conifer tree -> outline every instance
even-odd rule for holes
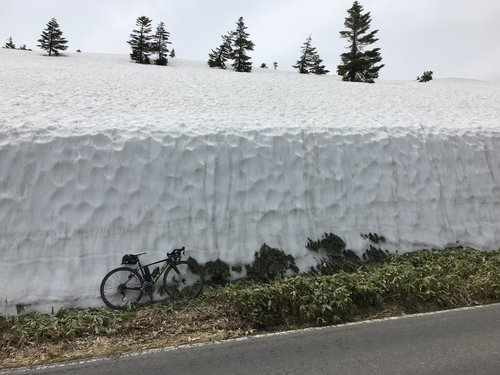
[[[302,47],[302,52],[301,56],[295,65],[292,66],[293,68],[298,69],[299,73],[304,74],[314,73],[319,75],[328,73],[329,71],[325,69],[325,65],[322,65],[322,60],[319,55],[315,47],[312,46],[312,37],[309,35]]]
[[[169,56],[172,58],[175,58],[175,49],[172,49]]]
[[[234,32],[233,39],[232,52],[231,56],[233,60],[233,64],[232,65],[235,71],[240,72],[249,72],[252,70],[252,66],[251,57],[247,55],[247,51],[253,51],[254,47],[254,43],[248,39],[249,35],[246,31],[247,27],[245,25],[242,16],[238,19],[236,31]]]
[[[48,23],[46,29],[42,32],[41,37],[38,41],[40,44],[36,45],[42,49],[47,51],[49,56],[53,54],[58,57],[59,51],[63,51],[67,49],[67,40],[61,35],[63,34],[55,18],[52,18]]]
[[[309,74],[309,68],[311,65],[311,58],[312,54],[314,51],[314,47],[312,47],[312,40],[310,34],[302,46],[302,53],[297,61],[296,65],[292,65],[292,68],[298,69],[300,74]]]
[[[16,48],[15,45],[12,40],[12,36],[11,38],[10,36],[6,43],[4,48],[9,49],[14,49]]]
[[[165,26],[163,22],[160,22],[156,29],[156,32],[152,39],[153,39],[152,46],[152,50],[158,54],[158,58],[153,62],[157,65],[166,65],[169,63],[167,58],[169,50],[168,49],[168,44],[172,44],[169,40],[170,34],[169,32],[165,30]]]
[[[323,60],[320,58],[319,54],[316,53],[312,58],[312,65],[309,72],[318,75],[323,75],[329,73],[329,70],[325,69],[325,65],[322,65]]]
[[[152,48],[151,43],[152,36],[150,34],[152,29],[151,24],[152,20],[145,16],[137,17],[136,23],[137,29],[134,29],[130,37],[131,38],[127,43],[132,47],[132,53],[130,54],[130,58],[137,63],[145,64],[149,64],[150,60],[149,56]]]
[[[378,72],[385,65],[375,65],[383,59],[380,55],[380,48],[376,48],[369,50],[365,50],[365,47],[369,46],[377,41],[376,35],[378,30],[369,32],[371,20],[370,12],[363,13],[363,7],[355,0],[352,6],[348,11],[348,15],[345,19],[344,26],[348,29],[340,32],[341,38],[347,39],[349,43],[348,52],[341,54],[341,63],[337,68],[337,73],[342,76],[344,81],[361,82],[373,83],[374,79],[378,78]]]
[[[302,46],[302,52],[301,56],[294,66],[293,64],[292,68],[298,69],[299,73],[304,74],[309,74],[309,70],[313,63],[313,57],[316,53],[316,49],[312,45],[312,39],[310,34]]]
[[[230,30],[227,34],[222,36],[222,43],[217,49],[212,51],[209,55],[208,65],[211,67],[218,67],[222,69],[226,69],[225,62],[232,57],[232,44],[233,40],[232,40],[234,32]]]

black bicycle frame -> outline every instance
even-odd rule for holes
[[[144,265],[141,264],[140,260],[138,260],[138,267],[135,269],[140,272],[144,280],[149,282],[156,283],[156,282],[165,271],[168,266],[173,263],[172,258],[168,257],[167,258],[151,263]],[[162,265],[158,273],[152,278],[150,273],[149,266],[150,266],[161,263],[165,262],[163,266]]]

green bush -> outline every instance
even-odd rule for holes
[[[479,303],[498,301],[500,297],[500,253],[496,251],[487,253],[471,249],[449,249],[445,250],[428,250],[390,257],[386,262],[372,265],[368,268],[360,268],[354,272],[340,271],[332,275],[305,275],[275,280],[268,285],[250,284],[243,288],[230,286],[223,290],[223,297],[228,307],[233,309],[244,318],[260,325],[329,324],[348,321],[364,311],[389,305],[401,307],[410,312],[415,312],[429,309],[454,307]]]
[[[259,252],[255,252],[254,260],[250,265],[246,265],[245,267],[247,271],[247,277],[252,280],[262,282],[268,282],[279,276],[283,276],[289,271],[296,273],[300,272],[292,255],[287,255],[281,250],[272,248],[265,244],[264,243]]]
[[[205,274],[211,282],[217,284],[222,285],[226,284],[229,280],[230,276],[230,269],[228,264],[219,259],[214,261],[210,261],[205,264]]]
[[[388,250],[383,250],[379,247],[375,247],[374,244],[377,245],[387,242],[386,241],[385,237],[377,234],[378,233],[373,233],[369,232],[371,233],[365,234],[361,233],[361,237],[366,240],[370,242],[367,248],[362,255],[363,262],[368,263],[376,263],[384,261],[391,256]]]
[[[283,325],[290,325],[306,323],[313,324],[331,324],[349,320],[354,317],[359,307],[377,303],[379,291],[377,287],[364,279],[362,274],[348,273],[342,271],[332,276],[320,275],[298,276],[275,280],[268,285],[256,284],[243,288],[235,287],[231,285],[223,290],[225,300],[227,304],[244,318],[262,326]]]
[[[351,250],[346,249],[346,244],[340,237],[332,233],[325,233],[321,239],[314,241],[308,238],[308,242],[305,247],[311,251],[317,252],[324,251],[326,254],[326,258],[321,260],[317,266],[313,270],[325,275],[330,275],[342,271],[354,271],[361,266],[361,260],[357,254]]]
[[[231,270],[234,272],[238,273],[242,273],[243,268],[242,267],[241,265],[235,265],[231,267]]]

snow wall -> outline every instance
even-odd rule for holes
[[[119,263],[124,252],[147,251],[146,260],[155,260],[173,248],[187,246],[188,254],[203,262],[219,258],[231,264],[250,262],[263,243],[278,247],[295,256],[301,269],[305,269],[316,261],[305,247],[308,238],[317,239],[326,231],[342,236],[350,248],[363,251],[365,244],[359,233],[375,232],[386,236],[389,246],[405,251],[431,246],[468,245],[485,249],[499,247],[500,235],[500,132],[483,130],[396,128],[386,129],[346,129],[216,132],[199,135],[179,132],[153,136],[122,136],[113,131],[63,137],[0,137],[0,248],[2,252],[2,271],[0,275],[2,314],[15,313],[17,304],[32,309],[48,310],[53,306],[101,305],[98,288],[102,277]]]

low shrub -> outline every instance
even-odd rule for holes
[[[126,312],[100,308],[76,308],[74,309],[61,309],[55,314],[30,313],[23,315],[2,318],[4,324],[0,324],[9,327],[1,333],[3,336],[2,341],[18,347],[38,342],[52,341],[92,335],[106,335],[114,332],[126,321],[132,319],[135,315],[135,311],[126,311]]]
[[[369,232],[371,233],[365,234],[361,233],[361,237],[366,240],[369,241],[368,248],[363,252],[362,256],[363,262],[368,263],[376,263],[383,262],[391,256],[388,250],[384,250],[379,247],[375,247],[374,245],[379,245],[385,243],[386,241],[385,237],[377,234],[378,233],[373,233]]]
[[[230,269],[228,264],[219,259],[214,261],[210,261],[205,264],[205,274],[210,282],[220,285],[224,285],[229,281],[230,275]]]
[[[447,250],[426,250],[408,254],[391,256],[385,263],[374,264],[368,268],[360,268],[354,272],[340,271],[332,275],[305,275],[275,280],[268,285],[250,284],[243,288],[229,286],[223,290],[223,296],[228,308],[232,308],[245,319],[250,320],[259,325],[330,324],[352,320],[356,315],[368,309],[381,308],[388,305],[401,307],[412,313],[428,309],[447,308],[479,303],[498,301],[500,297],[500,255],[499,251],[487,253],[471,249],[449,249]]]
[[[332,233],[325,233],[321,239],[314,241],[309,238],[305,247],[311,251],[318,252],[322,251],[326,254],[326,258],[321,260],[313,271],[319,272],[320,274],[329,275],[342,271],[353,272],[361,266],[361,260],[357,254],[351,250],[346,249],[346,244],[340,237]]]
[[[295,263],[293,256],[285,254],[282,250],[269,247],[267,244],[264,244],[259,251],[255,253],[254,260],[250,265],[246,265],[247,277],[252,280],[260,282],[268,282],[279,276],[283,276],[289,271],[296,273],[300,272]]]
[[[231,267],[231,270],[234,272],[238,273],[242,273],[243,269],[244,268],[240,265],[235,265]]]
[[[417,81],[419,82],[423,82],[423,83],[431,81],[433,79],[432,74],[433,76],[433,71],[424,71],[422,75],[423,76],[417,76]]]

